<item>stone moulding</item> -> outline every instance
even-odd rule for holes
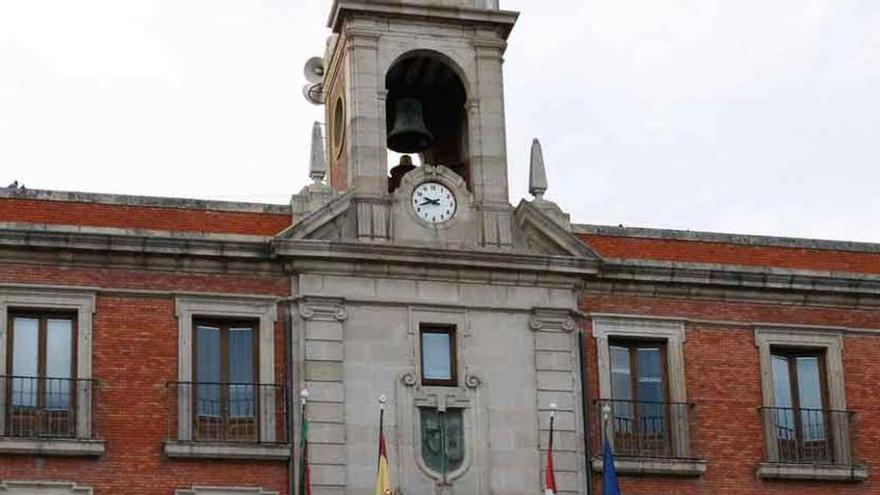
[[[858,464],[848,465],[823,465],[801,464],[767,463],[760,463],[756,469],[757,478],[768,480],[786,480],[819,481],[859,482],[867,480],[869,476],[867,467]]]
[[[0,440],[0,454],[27,455],[68,457],[98,457],[104,454],[106,449],[104,441],[98,440],[52,439],[53,440],[4,438]]]
[[[11,495],[20,494],[40,494],[63,495],[92,495],[94,490],[90,487],[80,486],[72,482],[46,481],[6,481],[0,480],[0,494],[7,494]]]
[[[347,312],[344,299],[338,298],[310,297],[305,297],[300,300],[299,309],[299,313],[301,317],[307,320],[325,320],[342,322],[347,319]]]
[[[287,444],[228,444],[212,442],[197,443],[193,442],[172,442],[164,442],[163,451],[167,457],[177,459],[233,459],[252,460],[285,461],[291,457],[291,446]]]
[[[573,331],[576,327],[575,319],[572,315],[572,311],[568,309],[540,308],[535,308],[532,312],[529,323],[531,329],[537,331],[562,331],[568,333]]]
[[[614,460],[616,471],[620,474],[651,476],[649,475],[685,477],[699,477],[706,473],[707,461],[695,459],[665,459],[647,458],[643,459],[623,458],[618,458]],[[592,458],[592,470],[599,473],[603,472],[603,458]]]
[[[272,491],[266,491],[259,487],[220,487],[198,486],[193,486],[189,489],[179,489],[175,491],[175,495],[278,495],[278,492]]]

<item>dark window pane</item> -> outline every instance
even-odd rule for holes
[[[38,383],[37,379],[38,373],[39,329],[39,319],[15,317],[13,324],[12,375],[16,377],[12,379],[11,401],[13,406],[26,407],[33,407],[37,406]]]
[[[637,353],[639,377],[640,380],[651,380],[660,381],[662,375],[661,352],[659,348],[639,348]]]
[[[229,400],[230,415],[234,417],[251,417],[255,415],[255,391],[253,383],[254,373],[253,329],[249,328],[230,328],[229,333],[229,342],[228,346],[229,358]]]
[[[772,355],[772,368],[774,388],[774,406],[779,409],[773,410],[774,421],[776,437],[780,440],[795,440],[795,418],[793,408],[793,399],[791,390],[791,380],[789,368],[789,360],[787,356]]]
[[[784,356],[773,355],[772,358],[772,367],[774,387],[774,406],[780,408],[788,408],[793,407],[793,400],[791,390],[791,382],[789,370],[789,359]]]
[[[823,407],[820,375],[819,356],[802,356],[796,358],[798,382],[798,394],[801,408],[821,409]]]
[[[220,332],[219,328],[199,325],[197,329],[197,363],[196,376],[198,384],[196,397],[197,411],[200,416],[219,416],[221,412],[220,385],[218,384],[221,380],[220,339]]]
[[[819,356],[801,356],[796,359],[798,383],[798,393],[801,409],[801,427],[804,440],[809,441],[825,440],[825,429],[824,414],[820,411],[823,407],[819,360]]]
[[[69,380],[71,376],[72,350],[72,321],[67,319],[48,319],[47,324],[46,347],[46,375],[45,396],[47,409],[64,410],[69,409],[70,401],[71,384]]]
[[[614,346],[610,346],[611,362],[612,386],[612,398],[615,400],[632,400],[630,360],[629,348]]]
[[[434,333],[424,332],[422,335],[422,354],[423,376],[425,379],[444,380],[452,380],[451,339],[451,335],[447,333]]]
[[[661,382],[659,381],[641,381],[638,385],[638,401],[645,402],[664,402],[664,393]]]
[[[637,351],[638,380],[637,391],[637,401],[662,402],[664,398],[661,358],[661,353],[659,348],[639,348]]]

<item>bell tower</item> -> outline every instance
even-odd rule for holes
[[[326,110],[329,183],[338,192],[351,191],[359,200],[359,238],[377,241],[401,239],[392,229],[394,193],[402,175],[414,168],[408,165],[391,172],[399,159],[405,165],[410,160],[397,154],[411,155],[427,172],[446,174],[452,182],[460,179],[472,212],[468,217],[474,228],[466,234],[477,245],[501,248],[512,246],[511,221],[508,187],[502,66],[506,42],[519,14],[498,9],[498,0],[335,0],[328,24],[334,33],[328,41],[323,78],[323,93]],[[362,225],[369,217],[369,229]]]

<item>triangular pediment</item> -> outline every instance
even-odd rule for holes
[[[336,197],[314,211],[295,221],[291,227],[276,236],[280,239],[300,240],[305,239],[330,240],[340,240],[350,236],[352,211],[353,207],[353,193],[349,191]]]
[[[535,254],[566,256],[573,256],[592,259],[599,259],[598,255],[567,229],[557,221],[530,202],[522,200],[515,210],[514,214],[519,230],[520,237],[523,249]]]

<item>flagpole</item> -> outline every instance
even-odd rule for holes
[[[550,409],[550,419],[549,436],[545,472],[544,495],[555,495],[557,491],[553,458],[553,445],[555,414],[557,407],[557,403],[552,403],[549,405]]]
[[[380,439],[383,438],[384,432],[384,420],[385,404],[387,400],[385,394],[379,396],[378,400],[380,409],[379,428],[379,435]],[[381,443],[378,447],[377,464],[381,461],[382,452],[382,448]]]
[[[299,495],[310,495],[310,484],[308,462],[308,442],[307,403],[309,396],[309,391],[305,388],[300,391],[301,405],[301,425],[302,423],[300,443],[301,447],[300,458],[300,464]]]
[[[393,495],[393,491],[391,487],[389,466],[387,453],[384,436],[384,415],[386,399],[386,395],[381,395],[378,400],[380,408],[379,429],[379,444],[377,465],[376,484],[375,495]]]

